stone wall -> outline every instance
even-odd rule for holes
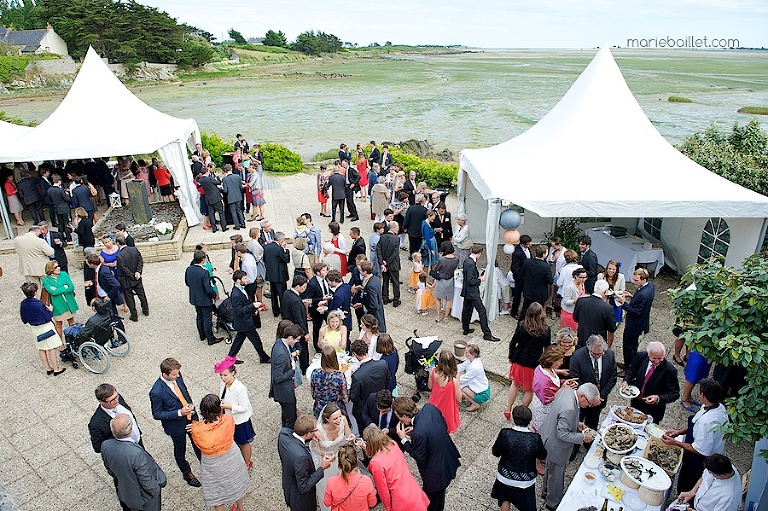
[[[177,80],[178,78],[175,73],[178,66],[175,64],[166,64],[141,62],[130,75],[130,77],[139,81],[170,80]],[[124,77],[129,74],[125,65],[121,64],[108,64],[108,66],[118,77]]]
[[[34,60],[30,62],[26,69],[27,72],[36,73],[54,74],[67,75],[75,75],[78,69],[78,64],[68,55],[59,59],[43,60]]]

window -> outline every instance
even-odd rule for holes
[[[644,218],[644,229],[646,233],[647,233],[657,240],[661,240],[660,234],[662,223],[663,218]]]
[[[713,256],[726,257],[728,249],[730,245],[730,229],[726,221],[721,218],[711,218],[707,223],[702,233],[700,247],[698,257],[698,262],[701,263]]]

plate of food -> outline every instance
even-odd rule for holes
[[[635,386],[630,386],[619,389],[619,395],[624,398],[631,399],[638,397],[640,394],[640,389]]]
[[[606,428],[602,436],[603,445],[611,452],[615,454],[626,454],[632,451],[636,446],[638,438],[637,432],[629,425],[621,423],[615,423]]]
[[[608,482],[603,489],[601,496],[608,499],[621,504],[625,491],[611,482]]]
[[[622,472],[621,467],[609,461],[600,463],[598,469],[598,473],[600,473],[607,482],[612,482],[620,478]]]
[[[642,429],[651,419],[648,415],[635,408],[630,406],[614,405],[610,410],[611,417],[620,422],[637,429]]]

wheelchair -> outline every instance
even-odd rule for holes
[[[67,361],[72,363],[73,368],[77,369],[81,364],[90,371],[96,374],[103,374],[111,368],[111,357],[123,358],[130,353],[130,341],[124,330],[123,323],[108,303],[94,318],[99,317],[91,338],[82,335],[83,324],[76,323],[64,329],[65,347],[60,354],[62,361]]]

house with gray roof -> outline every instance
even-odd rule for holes
[[[27,53],[51,53],[64,56],[68,56],[68,50],[66,42],[56,33],[51,25],[49,23],[45,29],[25,30],[14,30],[0,26],[0,42],[12,45],[18,48],[22,54]]]

